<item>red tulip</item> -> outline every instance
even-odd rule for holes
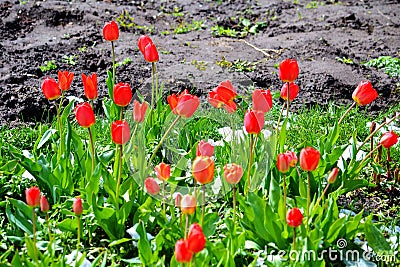
[[[196,156],[206,156],[211,157],[213,155],[214,151],[214,146],[207,142],[203,140],[201,140],[198,144],[196,150]]]
[[[126,121],[116,120],[118,121],[114,121],[111,126],[111,133],[113,142],[120,145],[124,144],[128,142],[130,138],[130,129],[129,125]]]
[[[260,111],[252,110],[248,110],[245,115],[244,120],[245,130],[246,128],[247,133],[252,134],[259,134],[264,126],[264,113]]]
[[[290,99],[288,100],[292,101],[298,96],[299,90],[299,86],[293,82],[290,82],[289,85],[290,95]],[[287,97],[288,91],[288,83],[284,83],[286,84],[283,84],[280,94],[281,98],[285,100],[286,102],[288,95]]]
[[[296,60],[294,59],[286,59],[282,61],[279,66],[279,72],[280,80],[282,80],[284,82],[292,82],[297,79],[299,72],[299,68]]]
[[[264,112],[264,113],[269,111],[272,107],[272,97],[271,93],[269,89],[265,90],[259,89],[255,89],[252,94],[253,111],[254,110]]]
[[[289,160],[289,163],[290,167],[295,167],[297,164],[298,160],[297,156],[294,152],[290,151],[288,151],[284,153],[288,156]]]
[[[381,138],[380,143],[382,146],[388,149],[389,148],[396,144],[398,141],[398,136],[394,131],[390,131],[385,133],[384,133]]]
[[[187,194],[183,196],[180,203],[180,207],[183,214],[185,214],[189,215],[194,213],[196,209],[196,200],[195,196],[194,196]]]
[[[157,195],[160,191],[160,187],[156,180],[151,177],[147,177],[149,178],[146,178],[144,183],[145,185],[145,187],[148,193],[152,195]]]
[[[70,89],[72,81],[74,77],[74,73],[67,71],[58,71],[58,75],[59,87],[62,91],[66,91]]]
[[[173,195],[175,202],[175,206],[179,208],[181,207],[182,195],[181,193],[177,192]]]
[[[198,253],[204,249],[206,243],[206,239],[204,234],[200,225],[196,223],[194,223],[190,226],[189,231],[189,233],[187,238],[188,246],[189,250],[194,253]]]
[[[178,95],[173,94],[167,97],[167,100],[173,113],[180,116],[187,118],[191,117],[198,107],[200,103],[198,97],[190,94],[186,88],[185,90]]]
[[[366,105],[370,103],[375,100],[378,96],[378,94],[376,90],[372,87],[372,84],[368,81],[361,81],[355,90],[352,95],[353,100],[359,105],[361,106]]]
[[[73,204],[72,209],[75,214],[75,215],[80,216],[83,212],[82,199],[80,197],[76,197],[74,200]]]
[[[177,262],[184,263],[188,263],[191,261],[193,254],[189,249],[188,245],[188,241],[183,239],[179,239],[181,240],[178,240],[175,246],[175,257]]]
[[[289,171],[290,167],[290,160],[289,156],[285,153],[282,153],[277,156],[277,168],[279,172],[283,173],[287,173]]]
[[[222,82],[215,88],[210,92],[209,93],[208,99],[211,105],[216,108],[224,107],[229,113],[232,113],[236,111],[237,107],[235,101],[234,103],[234,98],[235,98],[237,94],[235,89],[232,84],[229,80],[227,80]]]
[[[132,92],[131,88],[129,84],[120,82],[114,86],[113,94],[114,102],[117,106],[123,107],[127,106],[130,102],[132,98]]]
[[[40,190],[39,188],[34,186],[28,189],[26,189],[25,193],[26,197],[26,201],[27,205],[34,208],[39,206],[40,204]]]
[[[50,78],[45,78],[42,83],[41,87],[44,95],[48,100],[53,100],[59,98],[61,95],[61,91],[59,87],[59,85],[54,79]]]
[[[209,183],[213,180],[214,174],[214,170],[215,166],[214,162],[212,158],[207,156],[197,156],[194,160],[192,166],[192,172],[195,179],[195,180],[201,184],[205,184]]]
[[[146,35],[142,35],[142,37],[141,35],[138,41],[138,47],[142,54],[144,55],[145,52],[145,48],[148,44],[152,44],[153,43],[151,38],[150,37]]]
[[[48,212],[50,208],[49,205],[49,204],[46,197],[45,196],[41,196],[40,203],[40,208],[42,212]]]
[[[171,174],[170,169],[170,165],[163,162],[162,162],[155,167],[155,171],[157,175],[158,179],[162,180],[163,181],[167,181],[170,177]]]
[[[90,104],[86,102],[85,102],[77,104],[74,110],[76,118],[77,121],[79,125],[85,128],[88,128],[95,124],[95,117],[94,112]]]
[[[229,163],[231,164],[227,164],[223,167],[224,173],[224,177],[226,181],[230,184],[237,184],[240,180],[241,179],[243,174],[243,170],[241,166],[235,163]]]
[[[84,88],[85,95],[89,100],[93,100],[97,98],[98,97],[97,80],[97,75],[96,73],[92,73],[92,75],[87,76],[84,74],[82,74],[82,80]]]
[[[118,40],[119,36],[119,31],[117,23],[114,21],[110,21],[112,22],[106,22],[103,28],[103,36],[106,41],[114,41]]]
[[[143,122],[145,117],[146,111],[148,106],[146,102],[143,102],[141,105],[139,101],[135,100],[134,101],[134,110],[133,117],[136,122]]]
[[[339,169],[336,167],[334,167],[328,176],[327,180],[329,184],[331,184],[335,183],[336,180],[338,175]]]
[[[287,212],[286,221],[289,226],[293,227],[297,227],[301,225],[302,224],[303,216],[302,212],[298,208],[295,208],[291,209]]]
[[[312,171],[316,169],[319,163],[320,157],[320,152],[317,150],[311,147],[306,147],[308,148],[303,148],[300,153],[300,167],[305,171]]]
[[[151,63],[154,62],[158,62],[159,60],[159,55],[156,47],[154,43],[150,43],[146,45],[144,52],[144,58],[147,62]]]

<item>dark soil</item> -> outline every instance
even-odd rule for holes
[[[88,0],[54,1],[0,1],[0,14],[0,125],[15,125],[23,122],[27,123],[47,119],[49,112],[54,115],[54,107],[41,95],[40,84],[45,76],[56,78],[57,70],[68,70],[74,72],[76,76],[68,95],[82,97],[83,93],[81,78],[81,73],[97,72],[99,79],[100,97],[96,106],[101,107],[101,98],[107,94],[105,82],[107,68],[111,67],[111,45],[103,40],[101,32],[104,22],[115,19],[125,12],[125,22],[129,24],[131,17],[136,25],[154,29],[152,33],[142,27],[121,28],[120,38],[116,43],[117,62],[129,57],[133,62],[117,68],[118,81],[128,82],[135,89],[148,97],[148,84],[151,68],[143,59],[137,47],[137,40],[142,33],[150,35],[160,51],[160,61],[158,65],[160,80],[166,83],[166,90],[177,91],[187,88],[201,96],[224,80],[229,78],[238,89],[253,84],[257,87],[270,88],[274,91],[279,90],[281,85],[275,64],[288,57],[297,58],[301,71],[298,81],[301,91],[292,108],[315,103],[325,104],[336,99],[340,103],[350,103],[352,92],[361,80],[369,79],[380,94],[379,99],[367,107],[372,111],[381,110],[399,101],[398,77],[391,78],[379,70],[363,66],[362,62],[384,55],[400,57],[400,4],[398,0],[330,1],[296,1],[249,1],[184,1],[92,1]],[[220,25],[241,31],[241,18],[246,18],[254,25],[262,21],[257,34],[249,34],[243,38],[218,37],[212,35],[211,26]],[[222,59],[232,62],[239,59],[249,62],[258,62],[254,71],[246,72],[232,72],[215,64]],[[181,34],[174,34],[174,28],[194,20],[203,21],[204,29]],[[57,69],[42,73],[39,67],[52,60],[56,61]],[[345,64],[337,60],[338,57],[351,59],[355,64]],[[74,57],[76,65],[66,62],[65,57]],[[160,34],[166,30],[172,34]]]

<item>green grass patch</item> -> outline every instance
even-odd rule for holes
[[[400,58],[388,56],[381,56],[377,58],[370,60],[364,64],[365,66],[378,68],[378,69],[382,70],[391,77],[400,76]]]

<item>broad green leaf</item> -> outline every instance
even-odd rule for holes
[[[149,241],[148,240],[146,231],[144,225],[143,221],[140,221],[137,227],[137,231],[140,237],[138,243],[139,256],[142,262],[145,266],[151,266],[152,262],[151,261],[152,257],[152,253]]]
[[[65,219],[59,223],[57,225],[60,230],[73,232],[75,233],[77,231],[78,227],[78,220],[77,218],[71,219],[72,218],[68,218],[66,219]]]
[[[366,222],[365,227],[365,235],[368,242],[368,245],[377,253],[385,253],[385,256],[388,252],[392,251],[391,250],[390,246],[380,230],[376,228],[376,226],[372,224],[370,220]]]
[[[39,142],[38,143],[36,149],[40,149],[52,136],[53,134],[57,132],[57,130],[55,129],[48,129],[43,135]]]

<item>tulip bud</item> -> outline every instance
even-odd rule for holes
[[[381,138],[380,143],[382,146],[388,149],[389,148],[396,144],[398,141],[398,136],[394,131],[390,131],[385,133],[384,133]]]
[[[173,194],[173,196],[175,200],[175,206],[179,208],[181,207],[182,195],[181,193],[177,192]]]
[[[260,111],[250,110],[248,110],[245,115],[244,120],[244,122],[245,128],[248,134],[259,134],[264,126],[264,113]]]
[[[191,261],[193,254],[189,249],[188,246],[188,241],[183,239],[181,239],[176,243],[175,248],[175,257],[177,262],[184,263],[188,263]]]
[[[224,173],[224,177],[226,181],[230,184],[237,184],[240,180],[241,179],[243,174],[243,170],[241,166],[235,163],[229,163],[231,164],[227,164],[223,167]]]
[[[338,175],[339,170],[336,166],[335,169],[334,167],[328,176],[327,180],[329,184],[331,184],[335,183],[336,180]]]
[[[91,75],[87,76],[84,74],[82,74],[82,81],[83,83],[85,96],[90,100],[93,100],[97,98],[98,96],[97,79],[97,75],[98,74],[94,73]]]
[[[204,248],[206,243],[206,239],[204,234],[200,225],[196,223],[194,223],[190,226],[187,240],[188,244],[188,248],[191,252],[196,253],[201,252]]]
[[[180,204],[181,210],[183,214],[187,214],[190,215],[194,213],[196,209],[196,200],[195,196],[189,195],[188,194],[183,196],[181,201]]]
[[[214,174],[214,169],[215,165],[213,160],[211,157],[203,156],[197,156],[194,160],[192,166],[192,171],[193,175],[197,182],[201,184],[205,184],[209,183],[213,180]]]
[[[75,215],[80,216],[83,212],[82,199],[80,197],[76,197],[74,200],[73,204],[72,209],[75,214]]]
[[[288,91],[291,91],[289,92],[290,96],[289,95],[290,99],[288,100],[292,101],[298,96],[299,90],[299,86],[293,82],[290,82],[288,86],[288,83],[283,84],[280,94],[281,98],[285,100],[286,101],[288,97]]]
[[[59,98],[61,95],[61,91],[58,84],[54,79],[50,78],[45,78],[42,83],[41,87],[44,95],[48,100],[53,100]]]
[[[378,96],[378,95],[377,91],[373,88],[371,83],[368,81],[361,81],[355,90],[352,95],[353,100],[359,105],[361,106],[366,105],[374,101]]]
[[[58,71],[58,81],[59,87],[62,91],[66,91],[70,89],[72,81],[74,77],[74,75],[72,72],[66,71]]]
[[[277,156],[277,168],[279,172],[283,173],[287,173],[289,171],[290,167],[290,159],[286,153],[282,153]]]
[[[106,41],[114,41],[118,40],[119,36],[119,31],[117,23],[114,21],[110,21],[112,22],[106,22],[103,28],[103,36]]]
[[[39,188],[34,186],[28,189],[26,189],[25,193],[26,197],[26,201],[27,205],[34,208],[39,206],[40,204],[40,190]]]
[[[305,171],[312,171],[316,169],[319,163],[320,157],[320,152],[317,150],[311,147],[306,147],[308,148],[303,148],[300,153],[300,167]]]
[[[206,156],[211,157],[213,155],[214,151],[214,146],[207,142],[203,140],[201,140],[198,144],[196,150],[196,156]]]
[[[111,126],[111,134],[113,142],[116,144],[122,145],[127,143],[130,139],[130,129],[129,124],[125,121],[118,120],[114,122],[113,122]]]
[[[40,203],[40,207],[41,211],[46,213],[46,212],[50,211],[48,210],[50,209],[49,204],[46,197],[45,196],[41,196]]]
[[[299,73],[299,69],[297,61],[294,59],[286,59],[282,61],[279,66],[279,76],[281,81],[286,82],[292,82],[297,79]]]
[[[94,112],[90,104],[86,102],[83,103],[78,103],[74,110],[74,111],[76,118],[77,121],[79,125],[85,128],[88,128],[95,124],[95,117]]]
[[[269,111],[272,107],[272,96],[270,90],[255,89],[252,94],[253,111],[254,110],[260,111],[265,113]]]
[[[144,121],[145,116],[146,112],[148,106],[146,102],[144,102],[141,104],[136,100],[134,100],[134,111],[133,115],[134,121],[139,122],[139,123]]]
[[[144,52],[144,58],[146,61],[150,63],[157,62],[159,61],[159,55],[156,47],[155,44],[151,43],[150,43],[146,45]]]
[[[286,221],[289,226],[293,227],[297,227],[301,225],[302,224],[303,216],[302,212],[298,208],[295,208],[291,209],[287,212]]]
[[[130,102],[132,98],[132,91],[130,86],[128,85],[130,84],[120,82],[114,86],[113,94],[113,98],[114,102],[117,106],[123,107],[127,106]]]
[[[160,191],[160,187],[156,180],[151,177],[147,177],[149,178],[146,178],[144,183],[145,185],[145,187],[148,193],[152,195],[157,195]]]
[[[157,175],[158,179],[162,180],[163,181],[167,181],[170,177],[171,174],[170,169],[170,165],[163,162],[162,162],[155,167],[155,171]]]
[[[233,86],[231,82],[228,80],[222,82],[215,88],[210,92],[209,93],[208,100],[211,105],[216,108],[224,107],[225,108],[227,112],[232,113],[236,111],[237,107],[236,102],[235,104],[234,99],[237,95],[236,90]]]
[[[186,88],[184,91],[177,95],[173,94],[168,96],[167,98],[167,102],[168,102],[172,111],[175,115],[178,115],[187,118],[191,117],[193,114],[197,109],[200,104],[200,101],[197,96],[191,95]]]
[[[142,54],[144,55],[145,52],[145,48],[148,44],[152,44],[153,43],[151,38],[150,37],[146,35],[142,35],[142,37],[141,35],[138,41],[138,47]]]

